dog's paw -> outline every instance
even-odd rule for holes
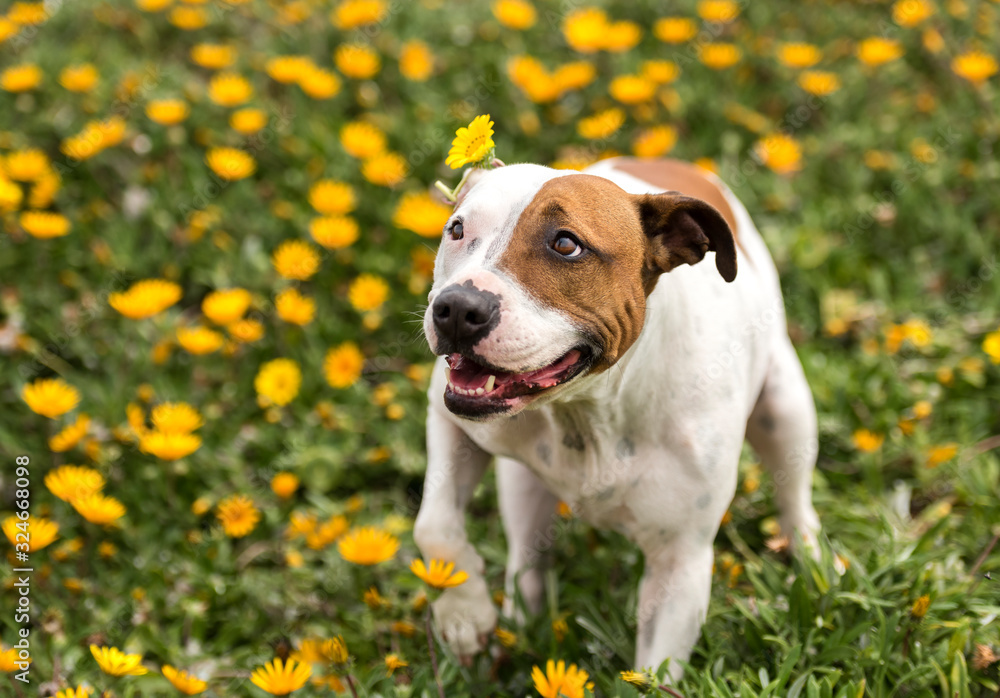
[[[465,584],[446,590],[432,606],[435,622],[444,641],[463,663],[468,664],[475,653],[484,650],[488,639],[497,624],[497,612],[491,600],[484,580],[471,578]]]

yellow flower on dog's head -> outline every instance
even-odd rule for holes
[[[490,120],[490,114],[477,116],[467,127],[459,127],[445,163],[453,169],[458,169],[466,165],[482,166],[488,164],[487,157],[491,160],[495,144],[492,138],[494,122]]]

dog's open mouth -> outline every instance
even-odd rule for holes
[[[456,353],[446,356],[447,365],[446,372],[447,381],[446,398],[460,399],[464,402],[497,403],[516,397],[543,392],[568,381],[587,368],[593,353],[584,345],[571,350],[551,364],[536,370],[520,373],[509,372],[485,366],[466,356]]]

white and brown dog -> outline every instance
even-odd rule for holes
[[[482,648],[498,619],[483,574],[484,564],[465,534],[464,509],[492,457],[496,456],[500,506],[508,543],[507,599],[517,583],[530,609],[540,607],[543,592],[537,541],[544,538],[559,498],[587,523],[620,531],[644,551],[645,570],[639,591],[636,667],[657,667],[664,659],[687,660],[707,614],[713,562],[713,539],[735,492],[742,443],[747,437],[773,478],[783,533],[813,542],[820,526],[811,502],[811,479],[817,451],[816,417],[811,393],[787,333],[777,271],[746,209],[716,177],[680,161],[619,158],[600,162],[583,173],[522,164],[486,171],[467,186],[444,230],[424,324],[426,339],[439,358],[431,382],[427,429],[428,469],[414,538],[425,557],[452,560],[470,575],[467,583],[446,591],[434,605],[435,618],[449,646],[464,660]],[[715,264],[696,264],[713,251]]]

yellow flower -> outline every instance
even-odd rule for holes
[[[652,684],[652,680],[646,673],[631,671],[621,671],[620,674],[621,679],[626,682],[639,689],[648,689]]]
[[[362,166],[362,175],[370,182],[379,186],[392,187],[404,180],[408,172],[408,167],[406,161],[400,154],[393,152],[386,152],[365,160]]]
[[[927,28],[922,34],[921,40],[925,49],[934,54],[940,53],[945,47],[945,42],[940,32],[932,28]]]
[[[310,204],[319,212],[325,215],[343,215],[353,210],[355,206],[355,196],[354,191],[350,184],[338,180],[324,179],[318,181],[310,188],[308,196]]]
[[[952,70],[958,75],[976,85],[982,84],[986,80],[996,74],[998,70],[998,61],[991,55],[981,51],[971,50],[958,55],[951,63]]]
[[[567,670],[563,659],[556,664],[551,658],[546,665],[546,670],[544,674],[538,666],[534,666],[532,670],[532,677],[535,689],[540,693],[543,698],[583,698],[585,689],[593,686],[587,682],[589,674],[572,663]]]
[[[326,355],[323,367],[326,380],[331,387],[338,388],[344,388],[349,387],[357,382],[361,376],[365,358],[357,345],[352,342],[347,342],[329,350]]]
[[[415,559],[411,562],[410,569],[415,575],[430,586],[439,589],[443,589],[461,585],[468,579],[468,575],[465,571],[461,570],[453,574],[454,562],[447,562],[437,559],[431,559],[429,570],[425,565],[422,559]]]
[[[253,319],[243,319],[227,325],[227,330],[232,338],[240,343],[251,343],[257,341],[263,337],[264,331],[262,323]]]
[[[248,496],[240,494],[228,497],[219,502],[216,515],[221,524],[226,535],[235,538],[244,537],[253,531],[260,519],[260,514],[253,502]]]
[[[304,686],[311,674],[311,667],[307,664],[299,664],[293,659],[289,659],[283,664],[281,658],[276,658],[271,662],[256,669],[251,676],[251,682],[266,692],[276,696],[284,696]]]
[[[325,216],[312,219],[309,225],[310,235],[320,245],[328,249],[341,249],[354,243],[359,238],[359,227],[355,219],[345,216]]]
[[[98,492],[75,498],[70,501],[77,513],[91,523],[106,525],[112,524],[125,515],[125,506],[113,497],[108,497]]]
[[[52,451],[57,452],[64,452],[74,448],[86,434],[89,428],[91,420],[88,415],[80,413],[75,422],[65,427],[59,432],[49,439],[49,446]]]
[[[230,67],[235,61],[237,57],[237,53],[234,46],[222,44],[211,44],[204,43],[194,46],[190,51],[190,56],[193,62],[202,67],[213,70],[219,70]]]
[[[163,675],[177,690],[186,695],[196,695],[205,691],[208,685],[206,681],[201,680],[185,671],[181,671],[169,665],[163,665],[161,670]]]
[[[996,364],[1000,364],[1000,329],[986,335],[982,343],[982,349],[989,357],[992,363]]]
[[[673,82],[680,74],[680,69],[675,62],[665,60],[648,60],[643,62],[641,76],[657,84],[667,84]]]
[[[613,79],[609,86],[609,92],[613,98],[622,103],[632,105],[647,101],[653,98],[656,92],[656,84],[642,76],[634,75],[622,75]]]
[[[697,5],[697,12],[700,17],[707,22],[726,23],[733,21],[739,15],[740,11],[738,3],[732,0],[700,0]]]
[[[151,317],[158,314],[178,302],[183,294],[180,286],[172,282],[160,279],[147,279],[135,283],[127,291],[110,293],[108,299],[109,305],[123,315],[131,319],[142,319]]]
[[[800,42],[801,43],[785,43],[781,44],[778,50],[778,60],[787,67],[800,69],[812,67],[822,59],[822,53],[819,48],[814,45]]]
[[[444,226],[451,214],[452,208],[435,201],[427,192],[410,192],[402,196],[393,214],[393,223],[396,227],[412,231],[423,237],[432,238],[440,237]]]
[[[516,634],[510,631],[497,627],[494,631],[495,636],[504,647],[513,648],[517,643],[518,638]]]
[[[877,66],[900,58],[904,52],[903,48],[898,41],[879,37],[871,37],[862,40],[857,49],[857,56],[863,63],[869,66]]]
[[[333,72],[310,64],[304,68],[298,79],[299,86],[307,95],[314,99],[328,99],[339,93],[341,88],[341,81]]]
[[[349,528],[349,524],[345,516],[338,515],[332,517],[315,527],[315,529],[305,533],[306,544],[311,549],[316,550],[320,550],[341,537]]]
[[[868,453],[876,451],[881,447],[884,440],[884,435],[875,433],[866,429],[857,429],[852,436],[852,441],[857,449],[863,452]]]
[[[800,87],[811,94],[818,96],[825,96],[830,94],[839,89],[841,85],[839,77],[835,73],[823,71],[805,71],[799,76],[797,81]]]
[[[189,116],[189,107],[185,101],[178,99],[163,99],[161,100],[154,100],[148,103],[145,110],[148,118],[159,124],[167,126],[173,125],[183,121]]]
[[[17,516],[12,514],[4,519],[2,526],[5,535],[12,544],[23,543],[23,538],[17,539],[18,534],[28,534],[28,553],[40,551],[56,540],[59,528],[57,523],[48,519],[30,516],[25,522]]]
[[[476,116],[468,126],[459,128],[453,141],[446,162],[453,169],[458,169],[468,164],[483,166],[487,158],[491,159],[495,144],[492,138],[494,132],[492,128],[494,123],[488,114]]]
[[[337,48],[334,54],[334,61],[339,71],[347,77],[358,79],[368,79],[374,76],[379,70],[381,66],[379,55],[370,47],[360,44],[343,44]]]
[[[195,327],[179,327],[176,332],[177,341],[187,352],[196,355],[208,354],[216,351],[223,346],[225,339],[223,335],[218,332],[202,326]]]
[[[742,52],[735,44],[722,42],[716,43],[707,43],[699,47],[698,57],[701,62],[708,67],[714,70],[722,70],[730,67],[737,63],[742,57]]]
[[[434,56],[430,48],[425,42],[418,40],[410,40],[402,45],[399,56],[399,66],[400,72],[406,79],[417,82],[427,81],[431,76],[434,68]]]
[[[8,39],[18,34],[20,30],[20,26],[16,23],[4,17],[0,17],[0,43],[2,43]]]
[[[958,451],[959,445],[954,442],[931,447],[927,452],[926,463],[926,467],[931,468],[935,468],[944,463],[954,458]]]
[[[330,19],[334,26],[342,30],[348,30],[368,24],[380,23],[387,15],[387,3],[383,0],[342,0],[331,13]]]
[[[256,171],[256,162],[253,157],[244,151],[236,148],[220,147],[210,149],[206,156],[206,162],[216,175],[225,180],[230,181],[240,180],[250,176]]]
[[[39,379],[25,386],[22,391],[22,398],[33,412],[52,419],[60,416],[72,410],[80,402],[80,392],[60,378]]]
[[[10,8],[7,14],[7,18],[14,23],[22,25],[37,25],[43,23],[49,18],[49,14],[46,8],[44,2],[15,2]]]
[[[141,433],[139,444],[141,451],[151,454],[162,460],[173,461],[188,456],[199,448],[201,444],[201,438],[194,434],[183,432],[165,432],[156,430]]]
[[[755,152],[762,163],[779,174],[791,174],[801,169],[801,149],[798,143],[792,137],[782,133],[776,133],[759,140],[755,146]]]
[[[581,137],[591,140],[599,140],[608,138],[616,132],[625,122],[625,113],[620,108],[611,108],[580,120],[577,125],[577,131]]]
[[[34,89],[41,83],[42,77],[42,73],[39,67],[32,63],[26,63],[6,68],[0,75],[0,88],[9,92],[22,92]]]
[[[70,502],[77,498],[88,496],[100,491],[105,484],[105,478],[97,471],[87,467],[71,465],[64,465],[53,470],[46,475],[44,480],[46,487],[53,495],[62,500]]]
[[[378,590],[375,586],[373,586],[363,593],[363,600],[366,605],[373,610],[378,610],[382,608],[387,608],[391,607],[391,602],[381,596]]]
[[[507,69],[511,81],[523,91],[533,101],[537,103],[543,103],[551,101],[559,97],[563,90],[555,76],[551,75],[536,59],[529,56],[515,56],[508,61]]]
[[[641,37],[641,30],[635,23],[622,21],[611,23],[602,9],[587,7],[572,11],[564,21],[562,29],[567,42],[577,52],[592,53],[602,49],[617,52],[625,51],[635,46]]]
[[[273,492],[279,497],[283,499],[290,498],[298,488],[300,484],[300,480],[295,474],[288,472],[278,472],[272,479],[270,485]]]
[[[654,25],[653,30],[654,36],[665,43],[674,44],[684,43],[694,37],[697,33],[697,25],[693,20],[683,17],[665,17],[657,20]]]
[[[26,211],[20,214],[19,221],[22,228],[32,236],[41,239],[47,239],[64,236],[70,232],[71,224],[69,220],[61,214],[44,211]]]
[[[0,175],[0,212],[8,212],[16,210],[20,205],[23,198],[23,194],[21,188],[13,182]]]
[[[31,191],[29,201],[29,205],[34,208],[39,209],[48,207],[52,202],[61,185],[60,176],[54,171],[50,170],[39,177]],[[0,194],[0,209],[3,208],[3,196]],[[21,195],[19,189],[17,194]]]
[[[297,363],[293,360],[285,358],[277,358],[262,365],[255,378],[254,385],[256,392],[270,404],[284,406],[296,397],[300,389],[302,377],[301,371]]]
[[[285,55],[272,58],[265,64],[265,70],[272,79],[285,84],[297,83],[300,77],[308,70],[316,67],[312,60],[305,56],[295,55]]]
[[[370,566],[386,561],[394,557],[399,547],[399,540],[387,532],[371,527],[365,527],[348,532],[338,543],[338,550],[344,559],[355,564]]]
[[[202,302],[202,312],[209,320],[219,325],[228,325],[240,319],[248,308],[251,302],[251,293],[243,288],[234,288],[223,290],[217,290],[208,294]]]
[[[266,126],[268,119],[266,113],[259,109],[253,108],[246,108],[235,111],[230,117],[229,124],[234,130],[245,135],[251,135],[258,132]]]
[[[220,106],[231,107],[243,104],[253,96],[253,89],[249,82],[239,74],[228,72],[215,75],[209,82],[208,95],[211,100]]]
[[[12,673],[20,669],[17,664],[20,660],[17,648],[11,648],[7,650],[0,649],[0,672],[8,673]],[[25,661],[29,663],[32,661],[30,655]]]
[[[176,7],[170,13],[168,17],[169,21],[174,25],[183,30],[190,31],[202,28],[208,24],[208,16],[204,9],[199,7]]]
[[[138,654],[126,654],[114,647],[90,645],[91,653],[104,673],[114,677],[144,675],[149,671],[141,664],[142,656]]]
[[[340,141],[346,152],[353,157],[363,160],[384,152],[386,145],[386,138],[384,132],[374,125],[361,121],[347,123],[340,131]]]
[[[155,12],[159,12],[167,8],[172,4],[173,0],[135,0],[137,6],[140,10],[151,13]]]
[[[66,67],[59,75],[59,83],[66,89],[75,92],[90,92],[97,84],[99,77],[98,71],[94,65],[89,63],[85,63]]]
[[[154,407],[151,414],[151,419],[156,430],[166,433],[189,433],[200,428],[204,423],[202,417],[195,408],[185,402],[165,402]]]
[[[559,66],[553,75],[552,79],[560,92],[584,88],[596,78],[596,69],[592,63],[584,60],[572,62]]]
[[[667,153],[673,148],[677,138],[677,130],[668,125],[661,125],[640,132],[633,143],[633,152],[637,157],[648,158],[659,157]]]
[[[272,256],[272,264],[279,275],[284,278],[299,280],[307,280],[318,271],[321,259],[318,252],[306,242],[298,240],[289,240],[282,243],[275,251]]]
[[[14,180],[25,182],[33,181],[43,176],[49,170],[49,160],[43,151],[36,149],[28,149],[10,152],[7,157],[1,161],[0,172],[5,172],[7,176]]]
[[[409,665],[407,662],[403,660],[395,653],[390,653],[385,656],[384,660],[387,675],[391,676],[396,669],[403,668]]]
[[[925,594],[921,596],[912,604],[910,612],[913,617],[917,619],[922,619],[926,614],[930,605],[930,596]]]
[[[362,274],[351,283],[349,290],[349,301],[355,309],[362,312],[376,310],[383,305],[389,295],[389,286],[381,277],[369,274]]]
[[[927,0],[898,0],[893,4],[892,11],[893,21],[902,26],[909,28],[916,26],[921,23],[935,12],[934,6]]]
[[[525,0],[498,0],[491,5],[493,16],[505,27],[516,30],[526,30],[533,26],[538,18],[535,8]]]
[[[93,688],[82,686],[78,686],[75,690],[72,688],[67,688],[57,692],[55,698],[90,698]]]
[[[283,321],[302,326],[309,324],[314,319],[316,308],[315,301],[310,297],[302,295],[297,289],[289,288],[279,293],[276,298],[275,303],[277,314]]]

